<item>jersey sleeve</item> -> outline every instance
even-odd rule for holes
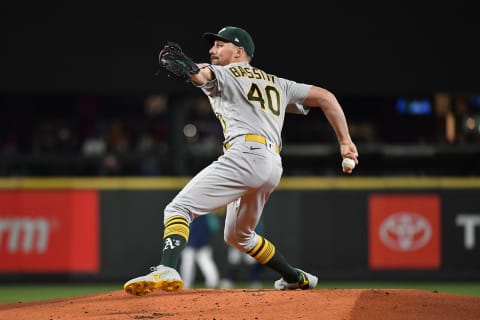
[[[223,68],[217,66],[206,64],[205,64],[201,67],[206,67],[208,68],[214,73],[215,77],[214,79],[210,81],[203,84],[197,85],[195,84],[193,85],[199,88],[208,96],[212,97],[218,95],[222,90],[222,84],[225,76],[222,72]]]
[[[309,91],[312,86],[307,84],[302,83],[298,83],[294,81],[288,80],[285,79],[287,96],[287,101],[288,103],[286,109],[286,113],[304,114],[304,115],[308,114],[310,108],[302,105],[307,96]]]
[[[310,109],[310,107],[306,107],[301,104],[297,103],[292,103],[287,105],[286,110],[287,113],[299,114],[306,115],[309,113]]]

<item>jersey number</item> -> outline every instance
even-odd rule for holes
[[[264,91],[261,90],[256,83],[252,83],[247,95],[248,100],[252,102],[257,102],[264,111],[267,105],[269,110],[271,111],[273,115],[278,116],[280,115],[280,95],[276,87],[268,85],[264,88]]]

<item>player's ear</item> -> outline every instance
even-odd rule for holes
[[[241,57],[245,52],[245,49],[242,47],[237,47],[237,48],[235,56],[237,58]]]

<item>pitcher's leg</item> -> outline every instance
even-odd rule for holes
[[[160,265],[151,268],[151,272],[147,275],[134,278],[128,281],[124,285],[124,291],[130,294],[137,295],[144,295],[158,289],[169,291],[176,291],[183,288],[183,281],[176,269],[180,255],[185,247],[189,237],[189,222],[185,217],[176,215],[166,219],[165,224],[163,242],[163,253]]]
[[[167,219],[165,223],[163,242],[162,258],[161,259],[160,264],[166,266],[176,269],[179,261],[180,256],[188,241],[189,237],[189,221],[182,216],[173,216]]]
[[[291,266],[277,249],[274,244],[262,236],[255,233],[254,230],[259,220],[264,205],[270,194],[267,192],[264,193],[260,192],[254,193],[252,192],[245,195],[241,198],[227,207],[227,213],[225,229],[225,241],[231,245],[248,254],[261,264],[265,265],[279,273],[283,277],[274,285],[278,289],[293,289],[297,288],[306,289],[311,289],[317,285],[318,278]]]

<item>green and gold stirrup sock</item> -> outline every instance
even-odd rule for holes
[[[184,217],[180,216],[176,216],[169,218],[165,224],[163,242],[163,249],[162,256],[160,264],[166,266],[176,269],[179,261],[180,255],[187,243],[189,238],[189,223]]]
[[[258,241],[256,245],[250,250],[246,253],[248,254],[261,264],[265,265],[278,272],[283,278],[286,282],[290,283],[294,283],[299,281],[299,275],[295,268],[294,268],[288,264],[282,255],[278,252],[273,244],[262,236],[258,235]]]

